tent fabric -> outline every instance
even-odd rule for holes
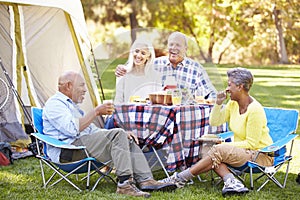
[[[89,54],[89,50],[91,49],[82,7],[80,0],[0,0],[0,57],[3,65],[16,90],[25,106],[29,107],[33,106],[42,107],[47,99],[57,91],[57,77],[64,71],[69,70],[73,70],[81,73],[85,79],[88,89],[82,108],[87,110],[99,104],[100,99],[92,71],[86,58]],[[27,137],[23,127],[25,122],[29,123],[17,98],[14,98],[11,106],[1,114],[5,120],[0,121],[0,141],[10,142]],[[0,68],[0,78],[9,82]]]

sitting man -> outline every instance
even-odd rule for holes
[[[160,183],[154,180],[149,166],[141,150],[137,144],[138,142],[137,138],[134,134],[118,128],[109,130],[101,129],[92,123],[95,118],[100,115],[112,114],[114,110],[113,104],[109,103],[103,104],[96,107],[85,115],[78,105],[83,102],[84,96],[87,91],[84,80],[80,74],[69,70],[60,76],[58,82],[58,92],[47,101],[44,107],[43,113],[44,133],[73,145],[84,145],[90,155],[94,157],[101,162],[112,160],[115,166],[118,179],[117,193],[133,196],[139,196],[148,197],[151,195],[146,191],[165,190],[172,190],[177,187],[173,184]],[[78,160],[84,158],[85,154],[81,150],[75,151],[70,151],[49,146],[47,150],[50,158],[56,162],[62,162]],[[140,189],[135,186],[134,181],[138,184]]]

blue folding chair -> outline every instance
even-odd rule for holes
[[[80,191],[82,191],[77,185],[68,178],[70,175],[87,174],[80,181],[86,180],[86,189],[89,190],[90,178],[93,174],[98,174],[99,176],[95,182],[91,190],[92,191],[96,188],[100,180],[104,178],[107,182],[110,180],[116,184],[113,178],[109,175],[113,168],[108,165],[112,162],[111,161],[104,163],[97,161],[94,157],[90,157],[87,152],[85,146],[77,146],[68,144],[64,142],[51,137],[44,134],[43,131],[42,109],[40,108],[32,107],[31,109],[33,121],[33,124],[37,132],[31,134],[36,140],[37,149],[37,153],[36,157],[39,159],[40,163],[41,171],[43,182],[43,187],[45,188],[52,182],[51,186],[55,185],[63,180],[67,181],[70,184],[75,188]],[[82,150],[86,153],[87,157],[83,159],[74,162],[64,163],[57,163],[52,161],[47,155],[47,145],[50,145],[59,148],[74,150]],[[46,180],[44,169],[44,164],[51,168],[53,171],[52,175]],[[57,175],[61,176],[58,180],[54,180],[54,177]],[[44,145],[41,148],[40,145]]]
[[[254,187],[254,182],[264,177],[265,179],[262,184],[257,190],[258,191],[260,190],[270,181],[274,182],[278,187],[283,188],[285,187],[289,171],[289,165],[292,158],[292,152],[294,139],[298,136],[296,132],[298,125],[298,110],[290,109],[272,108],[264,107],[267,119],[267,125],[274,143],[270,145],[261,149],[260,149],[256,157],[261,153],[265,153],[274,156],[274,162],[272,166],[262,166],[255,162],[255,160],[247,162],[244,166],[237,168],[230,166],[229,167],[232,173],[243,182],[245,183],[245,174],[250,174],[250,186],[253,191]],[[284,164],[286,164],[285,176],[282,183],[277,179],[280,177],[274,177]],[[226,136],[226,138],[230,137],[230,134],[234,135],[231,131],[229,134],[220,135],[220,137]],[[257,178],[254,180],[253,174],[259,174]],[[287,145],[290,145],[290,149],[287,152]]]

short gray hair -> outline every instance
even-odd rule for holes
[[[253,83],[253,76],[250,71],[245,68],[237,67],[238,68],[234,68],[227,71],[227,74],[228,78],[232,78],[233,83],[237,85],[243,85],[244,89],[247,91],[249,91]]]
[[[185,47],[188,47],[188,43],[186,35],[178,31],[174,31],[176,32],[171,33],[168,38],[168,42],[169,40],[169,38],[177,36],[179,36],[184,39],[184,43]]]

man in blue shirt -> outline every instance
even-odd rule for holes
[[[74,145],[84,145],[90,155],[102,162],[112,160],[116,169],[116,174],[119,180],[116,193],[136,196],[150,197],[150,193],[144,191],[164,190],[172,190],[177,187],[173,184],[160,183],[154,180],[151,171],[142,151],[139,147],[137,138],[132,132],[126,132],[122,129],[117,128],[109,130],[99,128],[91,122],[99,115],[109,115],[113,113],[114,108],[112,103],[101,104],[86,114],[79,108],[78,104],[83,102],[85,94],[87,90],[84,80],[81,75],[76,72],[68,71],[60,76],[58,82],[58,92],[47,101],[43,110],[43,117],[44,133],[58,139]],[[56,162],[62,162],[78,160],[84,158],[85,154],[81,151],[70,151],[49,146],[47,152],[50,158]],[[140,189],[135,186],[134,181],[136,181]]]

